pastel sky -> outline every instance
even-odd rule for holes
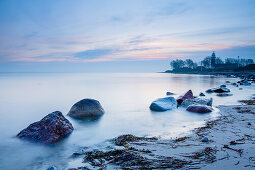
[[[229,57],[255,58],[255,0],[152,0],[38,0],[0,0],[0,71],[54,71],[115,72],[121,71],[134,72],[162,71],[168,68],[171,60],[178,58],[182,59],[191,58],[198,61],[216,51],[216,55],[222,58]]]

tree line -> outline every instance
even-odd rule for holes
[[[211,57],[209,56],[207,57],[205,57],[201,62],[200,60],[199,64],[190,59],[183,60],[179,59],[174,60],[170,62],[170,67],[171,65],[172,69],[179,70],[185,68],[192,69],[196,69],[198,66],[199,65],[204,67],[208,69],[211,68]],[[240,59],[240,60],[232,58],[227,58],[224,62],[221,58],[217,57],[216,56],[215,64],[238,64],[240,68],[250,64],[254,64],[254,60],[252,59]]]

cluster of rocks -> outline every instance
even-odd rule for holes
[[[74,129],[72,125],[69,120],[66,119],[63,114],[59,111],[56,111],[49,114],[39,121],[31,124],[26,128],[17,134],[17,137],[23,139],[35,142],[37,142],[45,144],[54,144],[71,134]],[[71,117],[78,119],[90,118],[93,117],[93,118],[102,116],[105,112],[101,105],[97,100],[91,99],[83,99],[73,105],[68,114]]]
[[[186,108],[186,110],[190,112],[201,113],[208,113],[213,111],[212,104],[213,101],[212,98],[207,99],[209,98],[201,97],[206,95],[202,93],[200,93],[199,97],[195,97],[193,94],[192,90],[187,91],[183,96],[179,96],[176,100],[174,97],[170,97],[160,98],[156,100],[151,103],[150,108],[153,111],[164,111],[176,109],[176,108],[181,107]]]

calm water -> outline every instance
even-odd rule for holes
[[[0,144],[0,169],[44,169],[53,165],[65,169],[76,164],[69,157],[73,152],[84,146],[94,148],[102,146],[106,140],[120,135],[130,133],[135,135],[148,136],[156,136],[166,139],[186,134],[194,128],[202,125],[205,120],[213,118],[217,116],[217,111],[210,114],[201,115],[187,112],[182,109],[157,113],[149,111],[149,106],[152,101],[160,97],[164,97],[167,91],[175,92],[177,98],[191,88],[196,96],[202,91],[223,84],[226,80],[233,81],[237,81],[233,79],[221,77],[194,75],[178,75],[158,73],[116,74],[84,74],[80,73],[64,74],[65,73],[53,74],[33,73],[27,74],[6,74],[0,73],[0,115],[1,113],[0,126],[1,137]],[[54,147],[48,147],[19,140],[15,136],[18,132],[26,127],[31,123],[39,120],[49,113],[58,110],[66,115],[73,104],[84,98],[91,98],[99,100],[106,112],[102,118],[96,121],[91,121],[81,122],[67,117],[72,123],[75,129],[69,137]],[[221,98],[212,94],[207,96],[214,98],[213,106],[221,104],[236,104],[238,99],[248,98],[254,91],[254,85],[249,87],[243,87],[242,91],[236,87],[228,85],[234,95],[230,97]]]

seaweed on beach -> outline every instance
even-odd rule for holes
[[[89,163],[91,166],[101,168],[101,169],[106,168],[107,165],[110,164],[116,165],[123,169],[154,169],[171,168],[176,169],[181,168],[185,165],[189,164],[189,162],[183,160],[175,159],[171,157],[160,157],[156,159],[150,159],[143,156],[139,154],[141,152],[136,152],[136,150],[132,149],[127,150],[123,149],[116,149],[118,150],[113,150],[105,152],[99,151],[86,152],[83,163]]]
[[[238,101],[247,105],[255,105],[255,100],[253,99],[249,99],[251,100],[240,100]]]
[[[186,139],[191,138],[186,136],[185,137],[181,137],[174,140],[173,142],[177,143],[178,142],[185,142]]]
[[[158,140],[158,139],[154,137],[150,138],[146,137],[139,137],[129,134],[125,134],[127,135],[122,135],[114,139],[114,143],[118,146],[124,146],[128,144],[128,142],[134,142],[142,140],[147,141],[154,141]]]
[[[204,161],[208,163],[212,163],[216,161],[216,157],[215,155],[217,151],[217,150],[210,147],[207,147],[201,151],[193,153],[193,154],[187,156],[185,155],[182,157],[187,157],[193,159],[197,159],[201,161]]]
[[[197,134],[199,136],[204,136],[204,133],[202,132],[204,132],[209,129],[210,129],[215,125],[218,123],[219,119],[215,120],[209,121],[204,125],[206,126],[200,127],[195,129],[195,134]]]

